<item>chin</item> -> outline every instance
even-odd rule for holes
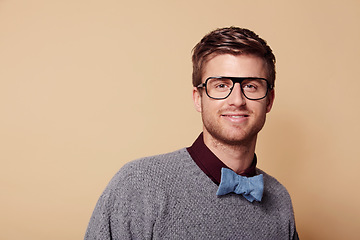
[[[214,131],[210,131],[212,132],[207,132],[210,134],[214,141],[218,142],[223,144],[236,146],[237,145],[244,145],[254,142],[252,141],[256,141],[256,138],[257,134],[254,135],[254,134],[249,135],[244,133],[241,133],[233,131],[224,131],[220,132]]]
[[[222,142],[228,145],[236,146],[239,145],[246,145],[253,142],[256,137],[231,137],[233,138],[227,137],[222,139]]]

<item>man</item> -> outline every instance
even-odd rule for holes
[[[193,49],[193,98],[196,110],[202,114],[203,131],[191,147],[165,154],[141,159],[126,164],[113,178],[98,201],[84,239],[262,239],[298,239],[290,196],[284,187],[276,180],[256,167],[257,159],[255,153],[257,135],[265,123],[266,114],[271,110],[274,99],[275,57],[267,43],[250,30],[233,27],[215,30],[204,37]]]

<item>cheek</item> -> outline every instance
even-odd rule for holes
[[[203,99],[203,101],[201,101],[201,105],[202,113],[204,114],[213,115],[220,111],[222,108],[222,104],[221,100]]]
[[[262,118],[265,116],[268,111],[267,102],[265,101],[261,101],[257,102],[249,102],[247,105],[248,110],[249,110],[254,113],[257,117]]]

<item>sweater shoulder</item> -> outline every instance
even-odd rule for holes
[[[175,164],[179,165],[183,164],[184,161],[187,161],[191,159],[191,158],[186,149],[187,148],[184,148],[171,152],[157,155],[149,156],[137,159],[127,163],[122,167],[123,170],[127,170],[129,168],[133,170],[134,167],[143,170],[147,169],[150,166],[156,166],[160,164],[161,166],[165,167],[171,163],[171,164]]]
[[[284,185],[281,183],[274,177],[264,171],[260,169],[257,169],[257,171],[259,174],[263,174],[264,179],[264,183],[267,188],[272,192],[274,192],[278,194],[281,193],[287,193],[288,195],[288,192]]]
[[[263,174],[264,178],[264,193],[263,197],[264,201],[280,209],[287,209],[287,211],[292,212],[292,201],[289,193],[285,186],[277,180],[277,179],[263,171],[264,170],[257,169],[259,174]]]
[[[186,149],[187,148],[184,148],[168,153],[145,157],[134,160],[127,163],[117,172],[109,183],[108,187],[113,189],[118,187],[120,185],[124,185],[125,181],[129,184],[134,183],[139,181],[148,182],[156,182],[159,177],[165,174],[172,174],[191,166],[195,164],[193,161]]]

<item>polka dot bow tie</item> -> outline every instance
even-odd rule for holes
[[[236,174],[235,172],[227,168],[221,168],[221,181],[216,195],[225,195],[232,192],[238,194],[243,195],[248,201],[252,202],[255,200],[260,202],[262,198],[264,187],[263,178],[262,174],[251,177],[247,177]]]

